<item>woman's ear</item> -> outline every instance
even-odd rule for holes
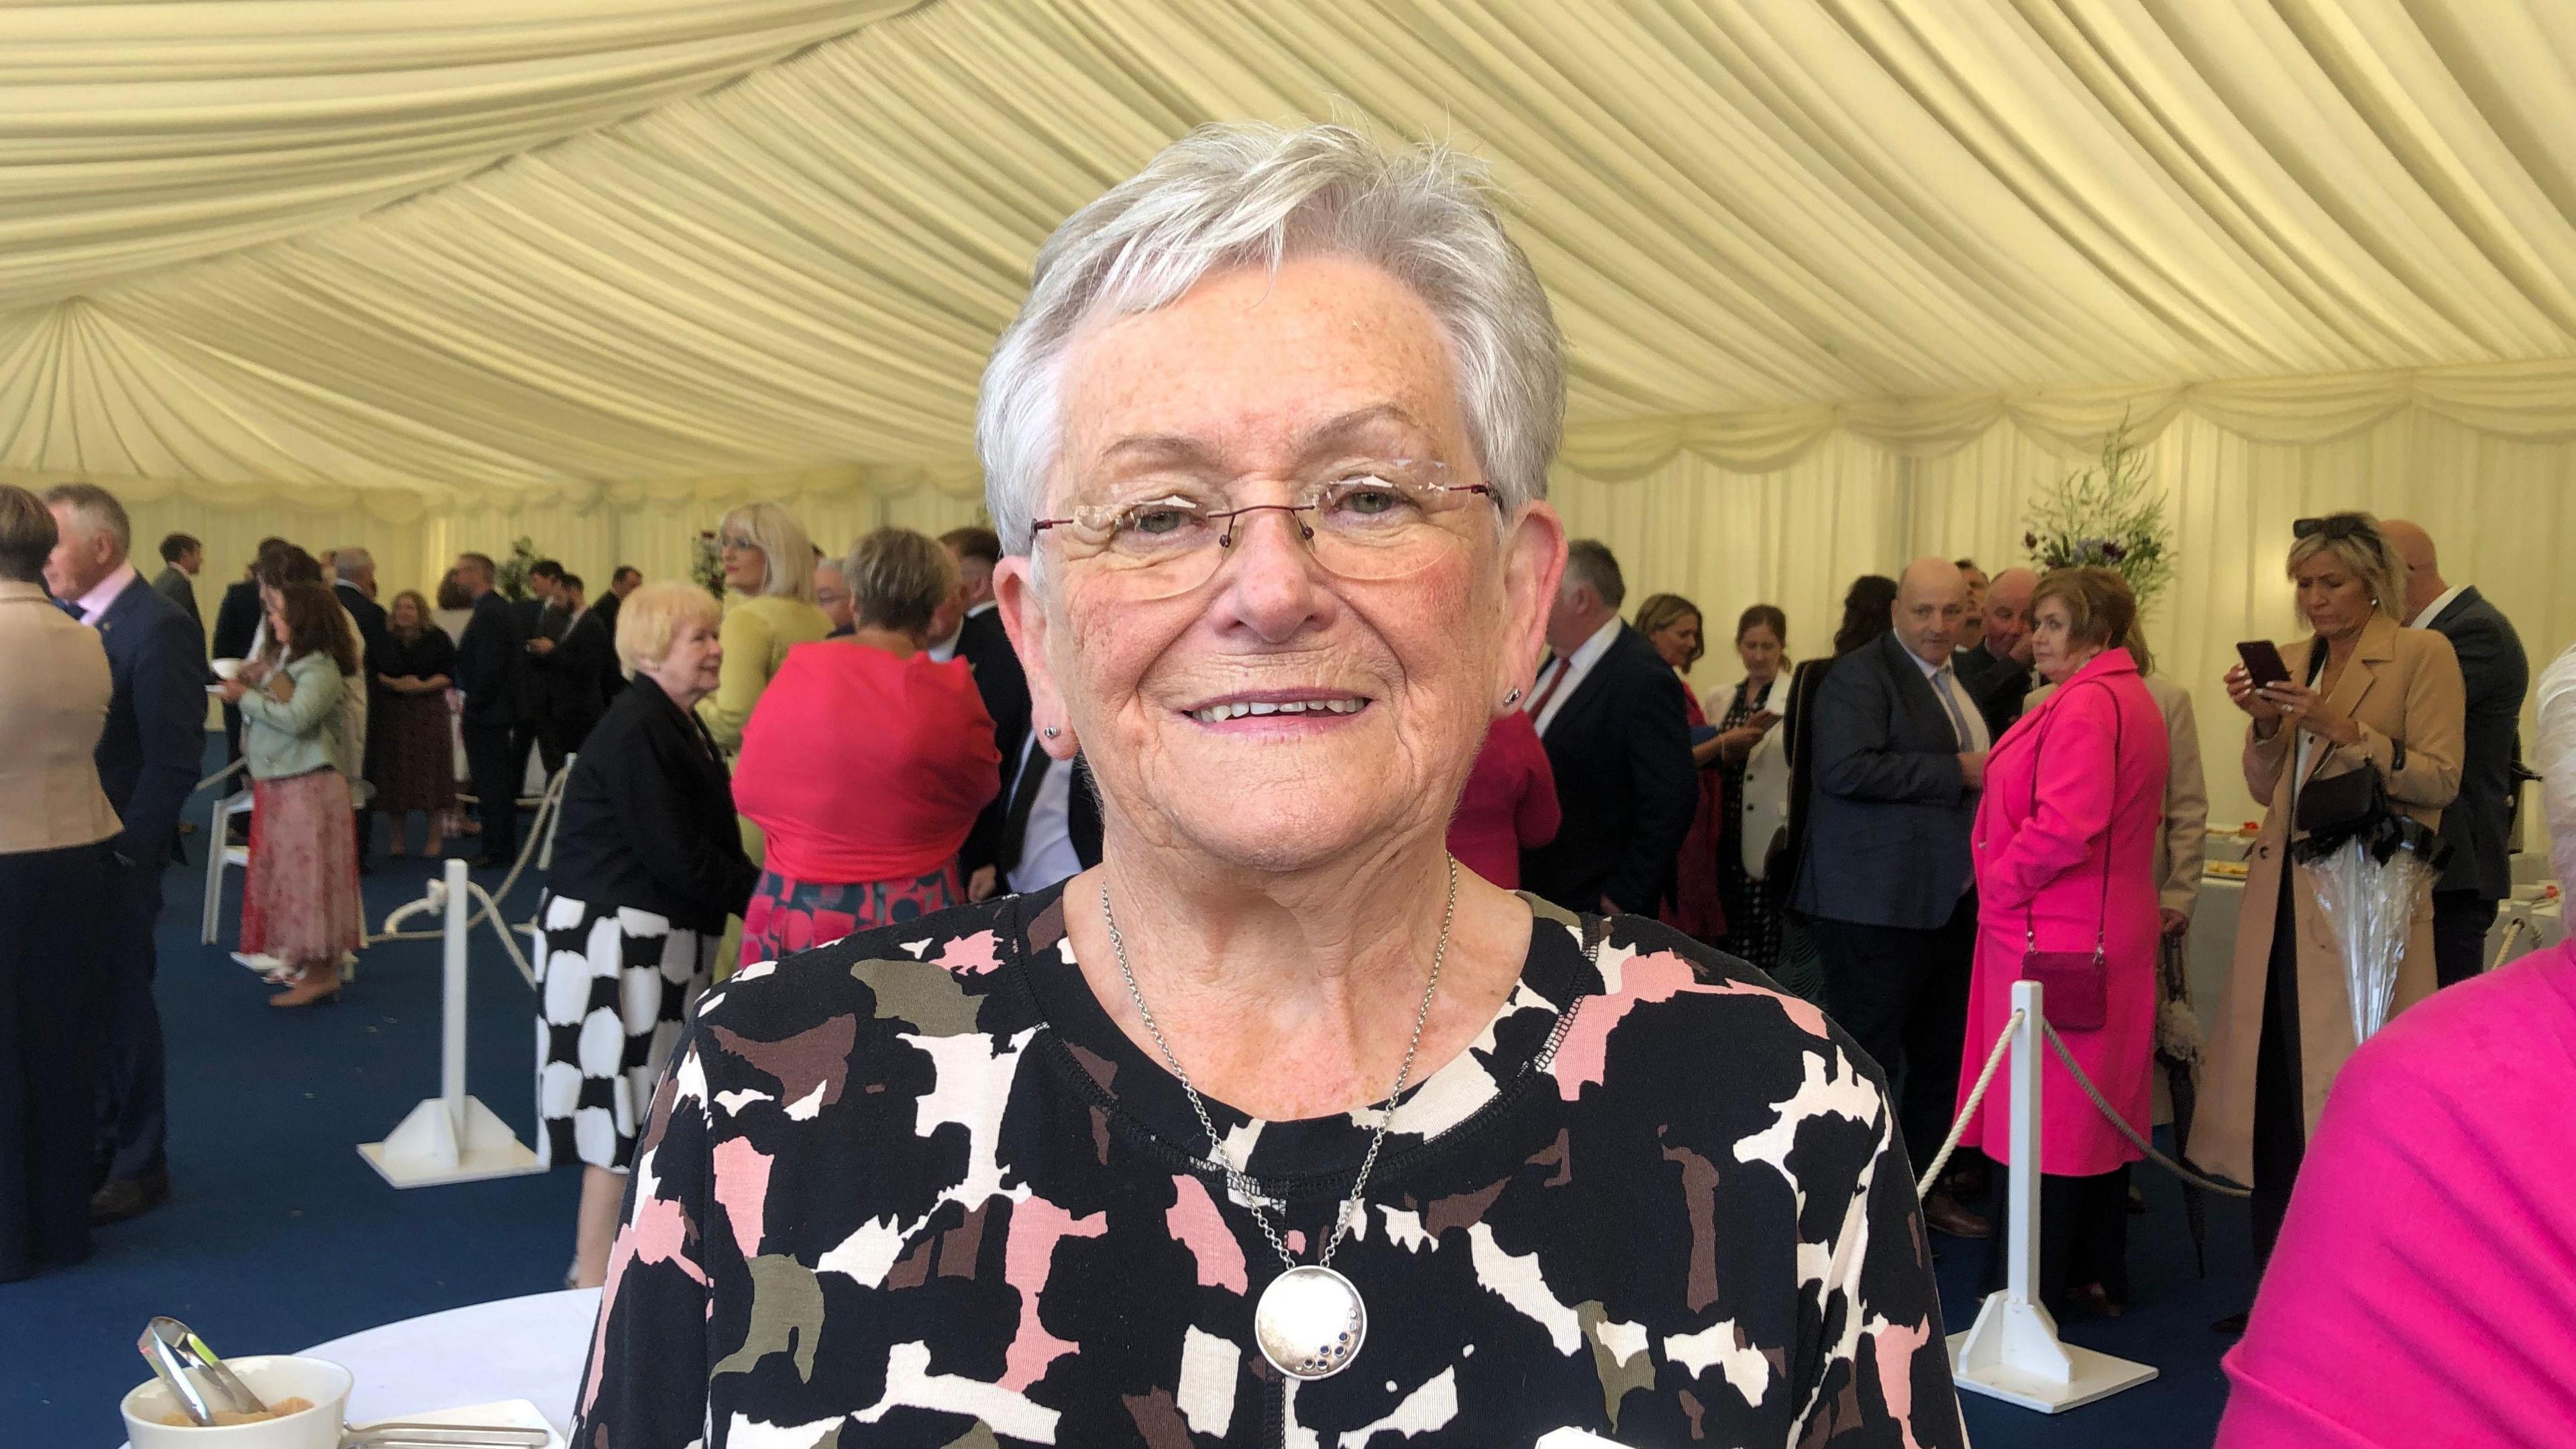
[[[1506,632],[1499,665],[1501,672],[1491,694],[1498,703],[1515,690],[1526,693],[1546,647],[1546,628],[1557,597],[1567,557],[1567,542],[1563,522],[1548,503],[1536,502],[1525,506],[1511,523],[1503,541]]]
[[[998,612],[1020,660],[1030,693],[1032,711],[1031,724],[1045,753],[1056,760],[1071,759],[1079,750],[1079,740],[1065,707],[1048,648],[1053,623],[1033,576],[1033,560],[1025,554],[1004,557],[995,567],[992,584]]]

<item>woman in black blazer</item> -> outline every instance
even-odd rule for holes
[[[703,589],[668,582],[638,589],[620,610],[616,644],[631,682],[591,732],[566,782],[548,887],[539,909],[545,944],[537,966],[540,996],[540,1151],[551,1164],[578,1158],[585,1166],[572,1287],[603,1282],[637,1134],[690,1002],[705,989],[728,917],[741,911],[759,875],[742,848],[727,771],[693,706],[717,687],[721,609]]]

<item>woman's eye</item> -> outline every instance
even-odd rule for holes
[[[1176,505],[1156,505],[1136,508],[1130,512],[1126,526],[1134,532],[1151,537],[1167,536],[1187,526],[1191,520],[1190,510]]]

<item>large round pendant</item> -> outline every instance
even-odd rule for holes
[[[1354,1285],[1343,1274],[1322,1266],[1306,1265],[1290,1269],[1267,1285],[1256,1304],[1254,1326],[1259,1347],[1272,1366],[1299,1380],[1318,1380],[1337,1374],[1354,1360],[1364,1341],[1367,1325],[1365,1307]]]

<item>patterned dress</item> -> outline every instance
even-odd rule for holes
[[[1780,920],[1767,883],[1753,880],[1744,867],[1742,849],[1743,824],[1741,807],[1725,812],[1719,848],[1720,890],[1730,931],[1726,944],[1732,951],[1769,972],[1779,957]],[[1739,683],[1718,726],[1721,734],[1745,724],[1760,710],[1760,703],[1750,695],[1750,680]],[[1719,762],[1728,800],[1741,802],[1747,765],[1740,760]]]
[[[1069,953],[1059,889],[960,908],[742,972],[709,994],[656,1095],[638,1149],[629,1221],[614,1252],[571,1442],[589,1449],[1010,1445],[1523,1446],[1566,1424],[1634,1445],[1963,1446],[1928,1251],[1878,1074],[1818,1011],[1653,921],[1569,917],[1544,904],[1520,982],[1478,1040],[1404,1097],[1356,1230],[1336,1257],[1377,1316],[1353,1367],[1316,1383],[1287,1382],[1252,1347],[1253,1297],[1281,1270],[1250,1215],[1198,1158],[1207,1146],[1174,1079],[1109,1019]],[[1206,1105],[1306,1260],[1358,1168],[1375,1114],[1263,1123],[1212,1100]],[[1587,962],[1584,932],[1607,935]]]

